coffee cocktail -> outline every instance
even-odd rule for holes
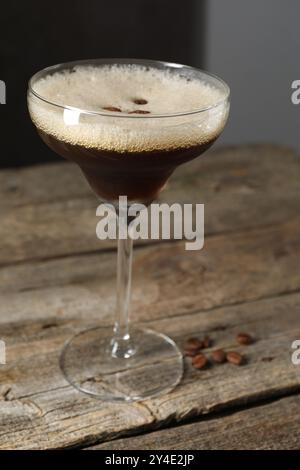
[[[42,139],[58,154],[77,163],[81,168],[91,186],[100,198],[111,201],[117,199],[119,195],[126,195],[128,199],[146,202],[155,198],[177,166],[200,155],[211,145],[221,132],[226,120],[228,109],[226,103],[219,104],[223,97],[221,91],[198,77],[186,76],[175,70],[153,68],[135,64],[115,64],[102,66],[80,65],[59,71],[37,81],[34,87],[35,92],[50,102],[57,103],[57,108],[49,107],[47,103],[38,101],[32,97],[29,108],[34,122]],[[204,107],[209,108],[202,123],[197,115],[193,116],[184,114]],[[58,107],[67,103],[70,110]],[[78,110],[87,110],[90,114],[82,113]],[[158,116],[166,116],[163,120]]]
[[[29,81],[28,102],[31,118],[44,142],[58,154],[78,164],[93,190],[101,200],[113,203],[121,196],[127,196],[128,201],[150,204],[158,195],[177,166],[197,157],[210,147],[222,131],[227,119],[229,108],[229,89],[223,81],[205,72],[181,65],[151,61],[123,59],[101,59],[63,64],[46,69],[38,73]],[[112,339],[110,326],[101,325],[75,335],[64,348],[60,363],[66,379],[77,389],[90,395],[105,400],[129,401],[148,398],[170,391],[179,383],[183,372],[182,355],[173,340],[163,334],[147,329],[129,327],[128,319],[131,281],[132,238],[118,239],[117,305]],[[119,227],[123,222],[126,234],[129,228],[118,215]],[[69,171],[66,165],[62,171]]]

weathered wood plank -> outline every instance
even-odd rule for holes
[[[3,325],[1,329],[8,346],[8,365],[1,369],[1,382],[2,397],[0,421],[0,448],[48,448],[87,445],[128,434],[156,428],[170,422],[181,422],[188,418],[218,411],[237,405],[245,404],[262,399],[279,396],[300,389],[299,369],[291,363],[291,342],[300,336],[299,317],[300,293],[270,299],[176,317],[171,322],[167,319],[151,321],[148,326],[168,334],[181,344],[191,335],[209,333],[219,347],[243,350],[247,357],[246,365],[239,367],[227,364],[196,372],[186,360],[185,376],[181,384],[170,394],[140,403],[121,405],[106,403],[88,398],[66,385],[58,366],[59,353],[65,340],[72,334],[87,325],[87,319],[83,317],[73,322],[64,320],[54,327],[40,321],[22,322]],[[257,339],[253,345],[246,347],[236,346],[234,338],[239,330],[249,331]]]
[[[163,450],[263,450],[299,450],[300,446],[300,395],[280,399],[272,403],[243,410],[229,415],[207,420],[202,420],[191,424],[178,426],[132,437],[115,440],[87,448],[86,450]]]
[[[170,202],[204,202],[206,211],[205,220],[205,235],[286,221],[298,214],[300,199],[299,183],[300,173],[300,158],[293,152],[281,147],[261,145],[259,146],[239,147],[212,151],[204,157],[178,169],[161,199]],[[93,196],[78,169],[66,163],[20,170],[7,170],[0,174],[0,209],[1,213],[0,236],[0,265],[31,259],[47,258],[100,250],[115,246],[114,242],[97,240],[95,232],[97,220],[95,213],[97,201]]]
[[[173,316],[186,312],[209,309],[226,304],[233,304],[300,290],[300,217],[287,223],[234,234],[230,233],[208,237],[203,250],[194,252],[186,251],[182,242],[165,243],[136,250],[133,269],[133,286],[132,315],[134,320],[141,321]],[[13,322],[38,318],[48,321],[50,317],[65,320],[84,316],[91,321],[111,321],[115,302],[116,255],[115,252],[77,256],[4,267],[0,268],[0,290],[2,294],[0,323]]]
[[[54,202],[68,201],[72,199],[83,199],[88,197],[92,200],[93,196],[87,182],[83,177],[80,170],[77,166],[62,160],[60,163],[52,163],[12,169],[2,169],[0,173],[0,212],[26,205],[38,205]]]

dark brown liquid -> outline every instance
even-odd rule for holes
[[[79,165],[93,190],[102,200],[111,201],[116,200],[121,195],[126,195],[130,201],[151,202],[159,193],[177,166],[199,156],[211,146],[215,140],[214,138],[207,142],[188,147],[154,151],[130,152],[122,152],[103,150],[65,143],[39,130],[38,131],[42,139],[51,149],[64,158],[74,161]]]

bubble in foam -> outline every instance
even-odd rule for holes
[[[177,72],[135,65],[89,66],[80,65],[70,70],[60,71],[39,80],[34,84],[34,91],[46,100],[59,106],[54,106],[29,94],[29,108],[34,124],[43,131],[67,143],[93,148],[130,152],[184,147],[208,141],[216,137],[221,130],[226,120],[228,109],[223,91],[197,78],[186,77]],[[188,113],[205,108],[211,108],[203,112],[177,116],[165,116],[180,113]],[[105,113],[109,116],[79,112],[78,109],[96,113]],[[157,115],[166,115],[163,117],[154,117]],[[67,105],[68,111],[63,110]]]

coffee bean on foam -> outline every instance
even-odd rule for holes
[[[120,108],[112,106],[106,106],[102,108],[104,110],[114,112],[122,112],[122,110]]]
[[[133,100],[134,103],[138,105],[145,105],[149,102],[145,99],[139,98],[137,98]]]

